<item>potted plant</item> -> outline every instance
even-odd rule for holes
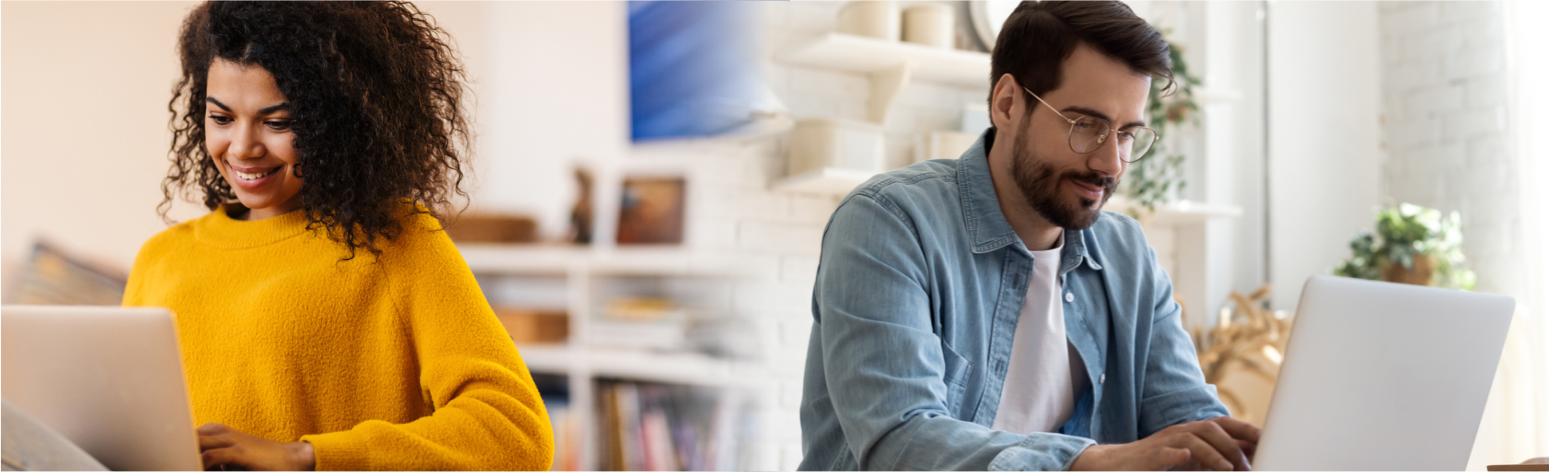
[[[1332,271],[1335,275],[1374,280],[1472,290],[1476,283],[1476,274],[1465,267],[1465,258],[1461,250],[1462,236],[1459,212],[1452,212],[1446,217],[1439,210],[1403,203],[1398,205],[1377,209],[1376,233],[1362,231],[1351,241],[1352,256]]]

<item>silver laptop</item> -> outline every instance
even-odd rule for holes
[[[1305,284],[1253,467],[1258,470],[1461,470],[1465,469],[1512,318],[1515,301],[1507,296],[1316,275]]]
[[[39,306],[5,306],[0,309],[0,356],[3,360],[0,383],[4,398],[86,451],[108,468],[118,470],[201,470],[201,462],[172,315],[168,310],[143,308]]]

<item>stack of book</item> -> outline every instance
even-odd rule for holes
[[[590,344],[614,348],[625,348],[664,351],[683,351],[688,345],[686,334],[689,320],[685,312],[668,299],[653,297],[616,297],[607,303],[601,317],[593,322],[589,334]]]
[[[692,387],[623,382],[603,382],[599,388],[603,414],[600,419],[600,433],[603,438],[605,465],[609,470],[686,471],[711,470],[737,470],[742,463],[742,438],[754,431],[754,421],[744,392],[722,389],[699,389]]]

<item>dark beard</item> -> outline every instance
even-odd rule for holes
[[[1118,179],[1093,172],[1068,171],[1058,175],[1055,166],[1027,151],[1026,133],[1022,130],[1016,135],[1013,148],[1012,171],[1014,180],[1030,206],[1043,218],[1057,226],[1069,230],[1082,230],[1092,225],[1100,214],[1100,208],[1109,199],[1118,183]],[[1080,206],[1072,205],[1062,188],[1062,183],[1068,179],[1104,188],[1101,204],[1096,206],[1094,200],[1079,196]]]

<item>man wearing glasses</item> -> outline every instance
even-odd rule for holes
[[[1228,417],[1212,386],[1205,383],[1168,280],[1134,220],[1101,210],[1130,163],[1144,158],[1157,137],[1143,120],[1152,77],[1171,81],[1167,46],[1158,32],[1118,2],[1025,2],[1006,20],[992,54],[991,129],[957,160],[929,161],[875,177],[852,192],[834,213],[826,230],[812,304],[814,317],[801,410],[805,470],[902,469],[938,470],[1137,469],[1193,468],[1247,470],[1260,430]]]

